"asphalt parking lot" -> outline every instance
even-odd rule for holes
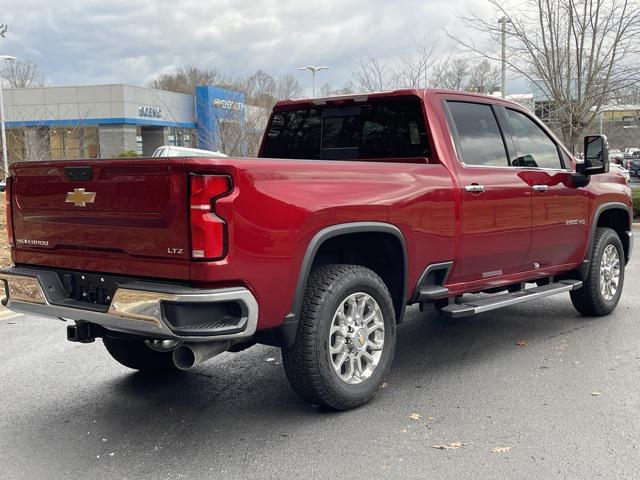
[[[303,404],[287,386],[278,349],[258,346],[237,354],[224,354],[188,373],[172,376],[143,376],[114,363],[99,342],[85,346],[66,342],[64,323],[0,313],[0,363],[2,370],[0,393],[0,477],[4,479],[38,479],[319,478],[638,478],[640,467],[640,295],[640,260],[634,259],[627,271],[625,291],[618,309],[609,317],[596,319],[582,318],[573,309],[567,294],[466,319],[446,322],[433,313],[412,308],[399,330],[396,361],[385,386],[368,406],[343,414],[320,411]]]

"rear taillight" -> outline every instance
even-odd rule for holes
[[[12,220],[11,202],[12,194],[12,177],[7,177],[5,181],[5,197],[6,219],[6,226],[8,238],[10,245],[13,246],[14,244],[14,240]]]
[[[226,252],[226,222],[215,213],[215,200],[231,192],[231,182],[229,177],[217,175],[190,175],[190,214],[191,236],[191,257],[195,259],[203,259],[210,260],[222,258]]]

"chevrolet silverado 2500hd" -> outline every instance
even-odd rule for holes
[[[568,291],[578,312],[591,316],[607,315],[617,306],[632,248],[630,188],[619,174],[609,173],[606,137],[585,137],[584,162],[579,163],[537,118],[517,104],[490,97],[439,90],[404,90],[342,97],[279,102],[274,108],[257,158],[167,158],[28,162],[13,164],[7,185],[8,229],[14,265],[0,273],[5,289],[4,304],[13,311],[69,321],[66,334],[71,341],[90,342],[99,336],[115,360],[137,370],[188,369],[223,351],[238,351],[257,342],[281,347],[285,372],[294,390],[309,403],[345,410],[363,404],[375,394],[394,357],[396,330],[408,304],[433,304],[443,316],[462,317]]]

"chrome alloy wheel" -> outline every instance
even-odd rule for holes
[[[373,297],[365,293],[359,292],[350,295],[343,300],[334,315],[329,334],[329,355],[334,370],[342,381],[348,384],[358,384],[370,377],[378,365],[382,354],[385,332],[383,315],[379,305]]]
[[[617,250],[614,245],[609,244],[605,248],[601,259],[599,285],[601,294],[606,301],[611,301],[615,296],[619,285],[620,277],[620,258]]]

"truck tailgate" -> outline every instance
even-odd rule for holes
[[[184,273],[174,269],[174,276],[188,278],[188,178],[181,161],[164,159],[119,160],[67,161],[16,164],[13,168],[12,201],[14,238],[15,242],[14,261],[89,270],[101,268],[99,259],[108,259],[109,271],[134,275],[154,276],[153,269],[144,266],[155,259],[185,264]]]

